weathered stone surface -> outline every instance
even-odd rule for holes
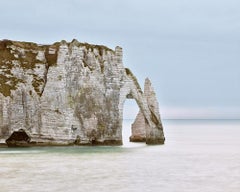
[[[151,106],[157,104],[150,101],[152,96],[146,97],[147,93],[143,93],[135,77],[129,69],[124,68],[122,61],[122,48],[118,47],[112,50],[104,46],[92,45],[74,40],[70,43],[63,41],[55,43],[52,45],[41,45],[33,43],[4,40],[0,42],[0,141],[7,139],[15,131],[22,129],[31,137],[31,145],[69,145],[73,144],[82,145],[122,145],[122,117],[124,101],[128,98],[134,98],[138,104],[144,118],[146,126],[146,142],[149,144],[160,144],[164,143],[164,137],[158,109]]]
[[[132,134],[129,139],[130,139],[131,142],[145,142],[146,140],[146,124],[145,119],[143,114],[140,109],[140,111],[138,113],[134,122],[132,125],[131,130],[132,128]]]
[[[147,144],[153,144],[164,143],[164,136],[162,132],[157,130],[162,130],[162,127],[160,116],[159,110],[159,106],[154,89],[153,88],[149,79],[148,78],[145,80],[144,91],[144,96],[146,99],[151,115],[151,119],[157,126],[161,127],[160,129],[152,129],[149,125],[149,124],[142,111],[142,110],[139,111],[133,124],[132,125],[132,134],[130,138],[130,141],[135,142],[142,142],[146,141]],[[152,136],[147,136],[150,135]]]

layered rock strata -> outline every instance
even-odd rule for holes
[[[122,119],[124,102],[127,98],[131,98],[135,99],[141,111],[144,121],[146,130],[145,137],[146,143],[151,144],[163,144],[165,139],[158,109],[151,106],[156,104],[151,101],[151,93],[148,97],[146,90],[143,93],[138,83],[136,78],[129,69],[124,68],[122,61],[122,48],[118,47],[112,50],[104,46],[79,43],[76,39],[69,43],[65,41],[58,42],[51,45],[41,45],[33,43],[2,40],[0,43],[0,137],[1,141],[5,141],[15,132],[20,130],[25,132],[31,139],[30,145],[122,145]]]

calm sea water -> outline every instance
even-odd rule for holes
[[[147,146],[144,144],[129,143],[125,140],[125,145],[120,147],[54,147],[32,148],[0,149],[0,191],[3,192],[69,192],[99,191],[108,192],[161,192],[240,192],[240,121],[202,121],[164,120],[164,124],[166,139],[166,144],[161,146]],[[132,121],[124,121],[124,137],[127,138],[130,134],[129,128]]]

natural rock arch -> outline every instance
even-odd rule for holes
[[[144,94],[142,91],[134,75],[127,69],[127,79],[125,84],[120,91],[120,103],[119,101],[120,118],[122,119],[124,103],[126,99],[134,99],[139,107],[139,112],[132,126],[132,134],[129,141],[134,141],[138,142],[142,141],[146,141],[147,144],[163,144],[165,140],[164,134],[163,133],[163,129],[159,113],[158,104],[153,88],[151,87],[151,83],[148,77],[145,81],[144,90]]]
[[[63,41],[55,43],[51,45],[40,45],[33,43],[4,40],[0,42],[0,77],[0,139],[6,139],[15,131],[22,129],[31,137],[31,144],[38,145],[69,145],[73,144],[80,145],[122,145],[122,121],[123,105],[126,98],[132,98],[136,100],[141,112],[141,118],[146,123],[142,126],[146,132],[146,144],[164,144],[164,136],[156,99],[155,94],[148,79],[146,78],[144,94],[142,91],[135,77],[130,70],[124,67],[122,61],[122,48],[118,47],[113,50],[103,46],[84,43],[80,43],[76,40],[69,42]],[[132,138],[136,137],[133,133]]]

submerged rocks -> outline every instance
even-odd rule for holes
[[[158,108],[158,104],[151,88],[145,89],[143,93],[138,83],[136,78],[129,69],[124,68],[122,61],[122,48],[118,47],[112,50],[104,46],[79,43],[76,39],[69,43],[65,41],[58,42],[51,45],[41,45],[33,43],[4,40],[0,42],[0,139],[6,139],[21,127],[31,138],[31,144],[36,145],[122,145],[122,117],[124,103],[126,99],[131,98],[135,99],[141,111],[141,119],[144,119],[145,138],[144,141],[149,144],[164,144],[164,136]],[[137,136],[133,129],[133,136]]]

